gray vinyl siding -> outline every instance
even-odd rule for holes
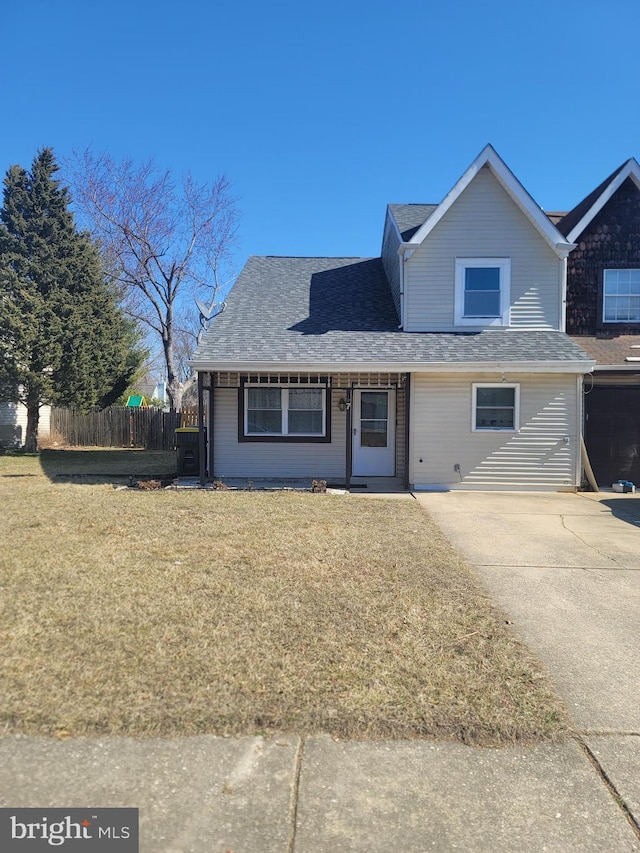
[[[238,390],[233,388],[219,388],[215,390],[214,409],[214,433],[215,439],[214,462],[214,478],[223,480],[231,477],[296,479],[301,478],[319,479],[340,478],[345,477],[345,446],[346,414],[339,410],[338,402],[342,393],[338,391],[331,391],[331,443],[238,442]]]
[[[243,442],[238,440],[238,387],[217,387],[214,392],[214,479],[237,478],[331,479],[343,481],[346,475],[346,412],[340,411],[339,400],[345,397],[347,387],[389,387],[389,383],[383,375],[369,374],[332,375],[331,408],[331,443]],[[404,388],[396,387],[396,476],[403,476],[405,460],[404,431]],[[226,374],[226,380],[230,384],[240,379],[238,374]]]
[[[501,186],[488,168],[484,166],[404,266],[405,316],[406,331],[454,331],[455,259],[467,257],[502,257],[511,259],[510,325],[515,328],[560,329],[560,303],[563,274],[563,263],[525,215]]]
[[[556,490],[578,485],[580,401],[577,391],[578,380],[575,375],[521,375],[509,373],[507,382],[520,384],[520,429],[516,432],[472,432],[472,385],[476,382],[500,383],[500,376],[483,374],[449,375],[420,374],[413,376],[410,481],[417,487],[524,489]],[[460,475],[453,470],[456,464],[460,464]]]
[[[383,236],[382,253],[382,262],[389,284],[395,307],[399,318],[401,317],[401,292],[400,269],[400,259],[397,251],[400,244],[400,239],[397,228],[388,209],[387,211]]]

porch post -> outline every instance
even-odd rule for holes
[[[208,398],[208,415],[207,438],[208,442],[207,447],[207,471],[209,480],[213,481],[214,477],[214,404],[215,374],[209,373]]]
[[[404,472],[403,483],[405,491],[409,491],[409,464],[410,442],[410,404],[411,382],[411,374],[406,372],[405,376],[404,416]]]
[[[198,405],[198,426],[199,430],[198,434],[199,450],[199,474],[200,484],[204,485],[206,481],[205,439],[204,426],[204,395],[203,390],[204,386],[203,379],[203,373],[199,371],[197,377]]]
[[[351,388],[346,390],[346,401],[347,405],[346,412],[346,466],[345,479],[346,489],[350,489],[350,482],[352,474],[352,412],[351,410],[352,396]]]

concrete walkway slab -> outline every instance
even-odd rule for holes
[[[626,819],[576,743],[537,746],[533,748],[475,749],[452,743],[336,743],[327,737],[316,737],[305,744],[299,790],[295,853],[376,853],[462,850],[467,851],[567,851],[640,850],[640,843]]]
[[[640,736],[612,736],[593,736],[585,737],[585,742],[601,766],[604,772],[633,816],[637,824],[640,825]]]
[[[508,494],[451,492],[443,494],[420,494],[416,496],[453,543],[474,565],[483,583],[514,624],[514,629],[546,666],[560,695],[565,699],[579,728],[584,731],[640,732],[640,539],[640,531],[626,520],[640,512],[640,496],[587,496],[568,494]]]
[[[290,853],[299,740],[296,736],[283,736],[267,741],[255,736],[236,740],[207,736],[170,740],[117,738],[101,740],[80,738],[62,742],[40,737],[0,737],[0,804],[13,807],[139,807],[140,853],[218,853],[248,851],[264,853]]]

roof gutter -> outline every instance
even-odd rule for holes
[[[576,243],[565,241],[560,241],[555,244],[557,250],[560,255],[564,258],[568,257],[569,253],[577,247]]]
[[[408,242],[403,241],[399,245],[397,250],[399,255],[402,257],[410,258],[414,250],[420,246],[420,243],[412,242]]]
[[[358,363],[314,362],[207,362],[193,361],[189,364],[194,370],[208,372],[257,373],[320,373],[324,374],[341,373],[395,373],[399,372],[420,373],[534,373],[538,374],[559,373],[570,373],[585,374],[594,371],[595,360],[539,361],[509,361],[434,362],[424,361],[391,363],[387,362],[362,362]]]

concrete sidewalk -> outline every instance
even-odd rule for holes
[[[257,738],[228,739],[203,736],[174,740],[76,739],[60,742],[45,738],[7,737],[0,739],[0,800],[11,807],[139,807],[141,853],[372,853],[442,851],[635,851],[640,850],[639,838],[599,774],[576,741],[530,748],[480,749],[439,742],[338,743],[325,736],[306,739],[285,735],[268,740]],[[628,765],[629,802],[638,803],[638,777]]]

